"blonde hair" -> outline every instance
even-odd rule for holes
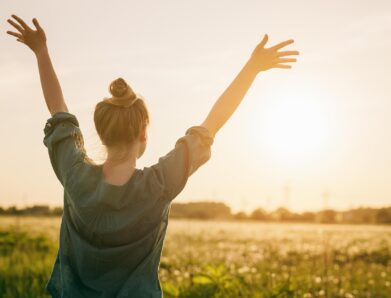
[[[117,160],[125,159],[128,152],[125,152],[129,147],[139,136],[142,129],[149,125],[150,120],[148,110],[143,99],[140,95],[136,95],[132,88],[126,82],[123,78],[118,78],[110,83],[109,90],[112,96],[111,98],[105,98],[96,105],[94,113],[94,121],[97,132],[103,144],[107,147],[112,147],[124,152],[123,156]]]

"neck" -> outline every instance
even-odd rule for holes
[[[105,164],[109,166],[128,167],[132,167],[132,168],[136,167],[136,163],[138,152],[138,146],[133,146],[129,148],[121,150],[117,148],[107,148],[107,158],[105,162]],[[122,160],[118,160],[119,158],[123,158]]]

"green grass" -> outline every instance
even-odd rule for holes
[[[43,235],[39,236],[29,236],[26,231],[21,231],[15,228],[0,231],[0,297],[49,297],[45,295],[44,286],[48,279],[56,251],[56,248],[53,242]]]
[[[164,297],[363,297],[391,297],[391,227],[375,226],[302,225],[189,221],[171,219],[160,266],[160,278],[164,292]],[[9,218],[0,218],[0,297],[47,297],[44,287],[48,279],[56,256],[59,219]]]

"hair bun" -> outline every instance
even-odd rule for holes
[[[109,92],[113,95],[111,96],[119,98],[124,97],[134,97],[135,93],[134,92],[123,78],[119,77],[121,78],[118,78],[112,82],[111,83],[109,87]]]

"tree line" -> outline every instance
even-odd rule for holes
[[[391,224],[391,207],[375,208],[363,207],[342,211],[337,211],[332,209],[328,209],[317,211],[308,211],[299,213],[293,212],[285,208],[281,207],[269,212],[262,208],[258,208],[249,213],[241,211],[234,213],[229,206],[221,202],[214,202],[207,201],[203,202],[172,203],[170,210],[170,217],[175,218],[183,218],[212,220],[216,219],[233,220],[239,220],[243,221],[250,220],[269,222],[296,222],[319,223],[342,223],[365,224]],[[22,208],[14,206],[6,208],[0,207],[0,215],[41,216],[61,216],[63,212],[62,207],[50,207],[46,205],[35,205]]]

